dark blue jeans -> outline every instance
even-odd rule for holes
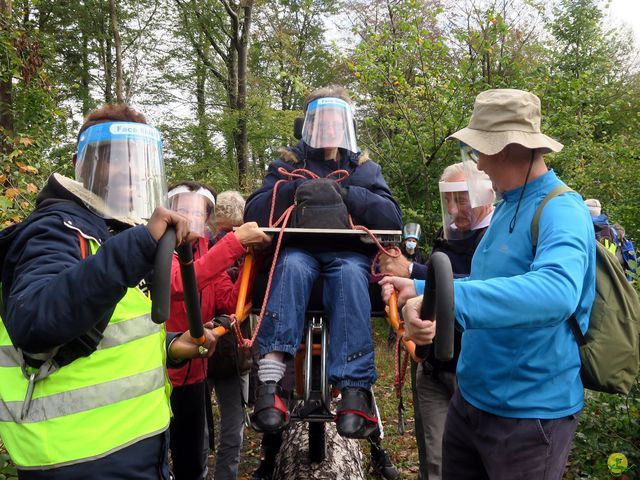
[[[457,389],[451,400],[446,420],[443,442],[443,480],[511,480],[515,479],[530,480],[558,480],[562,479],[578,421],[578,414],[555,419],[525,419],[500,417],[475,408],[462,397]]]
[[[303,335],[305,313],[313,285],[317,278],[323,277],[323,303],[329,326],[330,339],[328,365],[329,380],[335,387],[370,387],[376,379],[370,316],[371,308],[368,290],[370,259],[363,254],[351,252],[312,253],[298,248],[287,248],[281,251],[274,273],[269,299],[258,337],[261,355],[272,352],[282,352],[292,355],[296,354]]]

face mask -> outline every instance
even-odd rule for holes
[[[407,250],[415,250],[415,249],[417,246],[417,242],[411,241],[407,241],[405,244]]]

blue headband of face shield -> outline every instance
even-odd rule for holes
[[[149,219],[155,207],[164,205],[166,198],[166,183],[162,158],[162,143],[159,131],[149,125],[132,122],[108,122],[90,126],[79,135],[75,168],[76,178],[87,189],[102,199],[106,210],[105,215],[112,217],[134,216],[143,219]]]
[[[338,108],[342,109],[347,110],[351,113],[351,109],[348,103],[340,98],[332,97],[322,97],[314,100],[309,103],[307,107],[308,112],[312,111],[319,107],[334,108]]]
[[[156,146],[160,155],[162,155],[162,141],[160,132],[154,127],[144,124],[133,122],[107,122],[91,126],[85,130],[80,135],[77,147],[77,157],[79,160],[88,144],[95,143],[99,143],[109,141],[125,140],[150,143]]]

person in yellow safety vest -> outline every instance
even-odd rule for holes
[[[0,437],[17,468],[20,479],[169,479],[166,436],[170,418],[169,396],[170,388],[165,368],[168,362],[179,366],[181,359],[192,358],[201,354],[188,333],[165,333],[164,326],[153,323],[150,317],[151,303],[141,283],[152,269],[158,241],[170,224],[175,227],[178,245],[195,239],[184,216],[161,207],[166,195],[160,133],[146,123],[144,116],[125,105],[108,105],[89,114],[79,133],[75,163],[76,181],[53,173],[37,198],[35,211],[23,222],[0,232],[1,299],[0,313]],[[216,337],[208,324],[206,336],[204,355],[213,354]]]

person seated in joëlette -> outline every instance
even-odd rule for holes
[[[376,379],[370,317],[371,309],[368,286],[370,277],[371,251],[338,242],[318,244],[288,243],[280,250],[273,272],[272,282],[258,337],[261,358],[259,362],[259,383],[252,422],[255,429],[265,432],[279,432],[288,424],[289,414],[279,382],[285,371],[285,357],[296,355],[303,333],[305,312],[314,282],[321,276],[323,280],[323,305],[329,319],[330,337],[328,371],[330,383],[341,391],[342,396],[337,408],[337,430],[343,437],[366,438],[378,428],[371,388]],[[299,144],[281,150],[281,158],[270,165],[261,187],[248,198],[245,210],[245,221],[255,221],[262,226],[274,226],[291,214],[287,226],[325,228],[350,228],[354,224],[373,229],[398,230],[402,228],[401,212],[384,179],[380,167],[357,148],[352,106],[350,98],[342,87],[330,86],[313,91],[306,99],[304,105],[305,116]],[[295,203],[295,211],[287,211]]]

